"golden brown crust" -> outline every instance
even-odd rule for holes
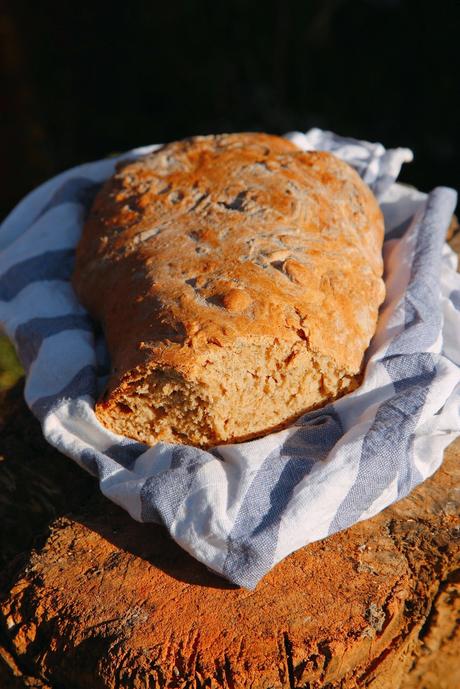
[[[74,284],[82,302],[104,327],[113,365],[107,393],[96,409],[101,419],[115,430],[149,441],[161,439],[205,445],[257,436],[350,389],[356,382],[364,353],[375,330],[378,308],[383,299],[382,264],[383,219],[375,198],[353,169],[327,152],[303,152],[287,140],[263,134],[238,134],[201,137],[172,143],[145,157],[121,166],[97,196],[78,247]],[[188,412],[170,422],[174,401]],[[265,411],[244,409],[244,401],[266,407]],[[144,414],[146,406],[162,407],[161,423],[157,412]],[[312,379],[305,379],[305,366],[316,372]],[[251,381],[258,392],[254,398]]]

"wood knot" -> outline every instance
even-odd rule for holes
[[[222,302],[225,308],[229,311],[242,311],[248,307],[251,303],[251,299],[248,293],[244,290],[235,288],[230,290],[222,296]]]

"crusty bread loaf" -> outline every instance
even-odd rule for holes
[[[263,134],[234,134],[200,137],[172,143],[136,161],[123,164],[97,195],[78,248],[74,284],[82,302],[103,326],[113,366],[106,392],[95,409],[101,423],[118,433],[150,443],[160,440],[206,446],[252,438],[285,426],[304,413],[357,387],[365,350],[375,330],[379,306],[383,300],[382,262],[383,218],[374,196],[352,168],[327,152],[302,152],[288,140]]]

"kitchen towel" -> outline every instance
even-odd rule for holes
[[[102,492],[140,521],[162,523],[176,542],[206,566],[236,584],[251,589],[278,562],[296,549],[374,515],[406,495],[440,466],[444,449],[460,432],[460,277],[456,272],[456,257],[444,241],[456,200],[455,191],[440,186],[427,194],[395,183],[402,164],[413,159],[409,149],[386,150],[382,145],[345,138],[318,129],[286,135],[302,149],[329,150],[353,166],[375,193],[383,210],[386,230],[384,247],[386,299],[381,309],[377,331],[367,352],[364,380],[359,389],[318,410],[306,414],[286,429],[249,442],[219,446],[208,450],[159,442],[152,448],[104,429],[94,414],[94,401],[103,389],[109,366],[104,340],[78,302],[70,283],[75,249],[89,205],[102,182],[113,173],[120,156],[78,166],[55,177],[32,192],[13,210],[0,228],[0,323],[15,345],[26,372],[25,396],[27,403],[40,422],[47,441],[98,478]],[[156,149],[154,145],[125,153],[130,159]]]

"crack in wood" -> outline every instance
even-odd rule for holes
[[[295,689],[295,678],[293,661],[292,654],[292,644],[290,640],[287,632],[283,632],[283,641],[287,667],[289,684],[290,689]]]

